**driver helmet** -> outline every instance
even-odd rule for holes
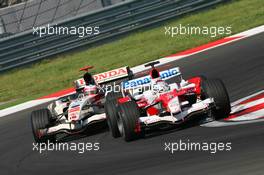
[[[163,80],[160,80],[156,81],[153,85],[153,91],[156,92],[161,93],[169,91],[170,89],[169,85],[164,81]]]
[[[83,89],[85,85],[83,81],[84,80],[77,80],[73,82],[75,90],[77,91],[75,92],[79,92],[83,90],[81,89]]]

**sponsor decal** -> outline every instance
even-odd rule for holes
[[[83,78],[76,80],[81,86],[84,86],[85,84],[85,82]]]
[[[115,78],[119,78],[124,77],[128,75],[127,68],[128,67],[123,67],[118,69],[117,69],[102,73],[98,74],[93,76],[96,81],[96,82],[101,83],[111,80]]]
[[[75,113],[74,114],[70,114],[70,118],[71,120],[75,120],[77,117]]]
[[[148,76],[146,76],[132,80],[124,82],[123,83],[123,87],[124,89],[137,87],[137,86],[149,84],[151,82],[151,78],[148,74]],[[161,79],[164,80],[165,80],[174,76],[180,75],[180,72],[178,67],[170,69],[160,72]]]
[[[116,69],[110,71],[94,75],[93,76],[93,77],[97,83],[104,83],[111,80],[120,78],[128,76],[127,67],[124,67]],[[79,78],[81,79],[75,80],[81,85],[85,85],[85,82],[83,78]]]
[[[74,113],[72,112],[80,111],[80,107],[78,106],[76,107],[74,107],[69,110],[69,113]]]

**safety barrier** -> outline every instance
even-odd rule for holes
[[[0,72],[1,72],[37,61],[67,51],[83,46],[89,47],[94,45],[95,43],[105,41],[112,38],[140,28],[155,24],[172,18],[178,17],[184,14],[210,7],[228,0],[150,0],[134,0],[123,3],[88,14],[62,21],[57,24],[51,24],[60,27],[60,26],[67,27],[94,27],[98,26],[101,34],[95,35],[85,35],[84,37],[80,37],[77,35],[47,35],[40,37],[31,30],[12,36],[0,39]]]

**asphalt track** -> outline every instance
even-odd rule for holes
[[[264,122],[216,128],[209,128],[197,126],[190,127],[180,130],[152,136],[129,143],[124,142],[122,139],[113,139],[108,132],[103,130],[99,133],[86,137],[73,140],[73,142],[100,142],[100,151],[85,152],[83,155],[76,152],[65,152],[47,151],[41,154],[32,150],[32,145],[33,139],[29,119],[29,115],[33,108],[1,119],[0,120],[0,135],[1,139],[0,148],[0,175],[9,174],[36,174],[40,175],[55,174],[87,174],[166,174],[189,174],[202,175],[209,174],[242,175],[246,174],[255,175],[264,175]],[[185,77],[202,74],[211,77],[217,77],[222,79],[225,83],[229,92],[232,101],[233,101],[264,89],[264,33],[258,35],[236,42],[200,53],[175,62],[169,66],[177,65],[181,67]],[[174,154],[164,151],[164,142],[178,142],[181,140],[196,142],[232,142],[232,150],[214,153],[194,151],[176,152]]]

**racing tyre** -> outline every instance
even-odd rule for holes
[[[122,97],[122,93],[120,92],[109,92],[106,97],[105,110],[106,115],[107,119],[107,123],[109,128],[111,132],[113,137],[116,138],[120,137],[121,135],[118,129],[117,122],[118,115],[117,106],[117,100]]]
[[[123,97],[122,92],[109,92],[106,97],[106,101],[117,100],[119,98]]]
[[[31,122],[33,134],[34,138],[37,143],[45,143],[49,140],[50,142],[54,142],[55,140],[55,135],[42,136],[39,134],[39,130],[42,129],[44,129],[50,126],[51,125],[52,117],[50,111],[47,109],[41,109],[39,110],[33,111],[31,115]]]
[[[207,98],[213,98],[215,103],[215,108],[213,112],[215,119],[220,119],[224,118],[228,116],[231,110],[229,95],[228,94],[224,84],[220,79],[208,79],[202,82],[202,98],[206,99]]]
[[[113,137],[116,138],[120,137],[121,135],[118,128],[117,122],[118,116],[117,105],[117,101],[113,99],[113,100],[106,101],[105,106],[105,111],[107,119],[107,123],[110,131]]]
[[[207,79],[207,77],[203,75],[201,75],[197,76],[201,78],[201,81],[206,81]]]
[[[136,139],[142,135],[141,132],[137,133],[136,134],[135,130],[137,126],[137,123],[140,116],[140,111],[135,101],[130,101],[120,105],[120,108],[118,122],[118,127],[122,137],[123,137],[125,141],[131,141]]]

